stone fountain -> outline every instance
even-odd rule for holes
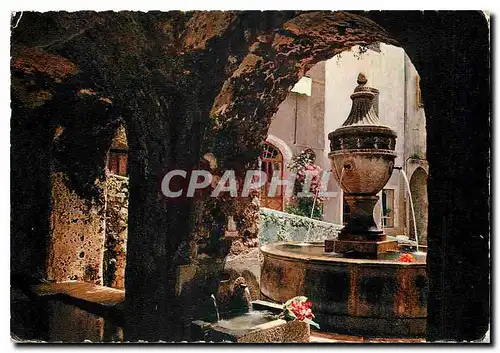
[[[392,174],[395,157],[396,133],[390,128],[381,124],[379,118],[373,108],[373,99],[375,95],[372,88],[366,86],[367,78],[360,72],[357,81],[358,85],[351,96],[353,102],[351,111],[347,119],[342,126],[329,134],[331,152],[329,156],[334,174],[337,181],[344,192],[344,196],[351,209],[351,218],[347,225],[342,229],[336,241],[326,241],[325,250],[340,253],[349,253],[359,257],[375,257],[379,254],[391,250],[397,250],[398,244],[395,239],[388,239],[382,230],[378,229],[373,216],[373,210],[379,198],[376,194],[385,186]]]
[[[366,86],[367,80],[363,74],[359,74],[356,87],[352,96],[352,109],[343,126],[330,133],[331,151],[329,155],[337,181],[345,193],[345,197],[351,208],[351,220],[340,232],[338,238],[321,242],[282,242],[263,245],[260,249],[263,255],[260,286],[262,299],[280,304],[297,295],[307,296],[313,303],[313,310],[322,330],[352,335],[387,337],[425,337],[426,327],[428,283],[426,271],[426,253],[411,252],[411,262],[403,261],[408,255],[404,244],[399,244],[396,238],[387,237],[376,225],[372,212],[378,199],[376,195],[385,185],[394,170],[396,134],[390,127],[382,125],[373,108],[374,89]]]

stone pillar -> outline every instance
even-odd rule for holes
[[[374,218],[374,208],[378,201],[379,197],[374,195],[357,195],[345,194],[345,198],[350,207],[352,220],[342,230],[339,235],[339,240],[386,240],[382,230],[378,229],[377,225]]]
[[[127,323],[125,329],[125,340],[135,341],[140,339],[150,341],[167,340],[180,340],[183,313],[189,312],[189,300],[180,301],[175,292],[178,273],[177,266],[190,263],[189,225],[193,223],[185,219],[192,214],[190,201],[180,200],[170,203],[163,199],[160,192],[159,174],[148,177],[141,175],[134,175],[135,171],[132,164],[130,179],[129,230],[127,244],[127,260],[125,284],[126,292],[125,310]]]
[[[61,171],[51,174],[52,191],[51,212],[50,216],[51,234],[49,242],[49,250],[47,264],[47,280],[62,281],[74,280],[90,282],[101,285],[103,284],[102,269],[105,229],[105,202],[104,197],[90,201],[82,198],[68,188],[65,182],[65,175]]]
[[[161,129],[157,126],[165,119],[164,112],[156,108],[157,103],[148,101],[140,103],[152,109],[151,114],[137,112],[136,121],[140,121],[127,134],[129,149],[128,165],[129,175],[129,216],[125,284],[126,296],[125,307],[126,323],[123,339],[133,341],[141,340],[156,341],[160,340],[177,341],[182,340],[186,322],[191,310],[191,300],[201,293],[190,293],[188,284],[184,286],[183,293],[177,293],[178,279],[180,275],[179,266],[190,264],[195,256],[196,249],[193,240],[195,226],[198,222],[197,204],[194,199],[185,197],[167,198],[161,193],[161,181],[169,169],[177,169],[189,171],[195,168],[198,157],[196,146],[189,141],[189,127],[185,125],[189,117],[171,116],[170,120],[175,121],[180,125],[172,124],[170,128],[179,129],[175,135],[179,139],[173,139],[173,132],[166,128]],[[182,188],[187,189],[188,180],[180,183]],[[165,94],[165,99],[170,99],[172,91]],[[179,150],[177,158],[172,154],[175,149]],[[181,114],[186,112],[179,109],[175,114]]]
[[[44,123],[43,112],[26,109],[17,104],[13,95],[12,105],[10,149],[11,158],[10,183],[10,268],[11,274],[42,278],[46,276],[47,251],[50,226],[49,218],[50,214],[50,151],[45,147],[51,143],[53,132],[51,128]]]
[[[54,121],[50,123],[55,127],[49,149],[51,155],[50,162],[50,186],[51,190],[50,207],[50,230],[48,243],[47,276],[49,280],[62,281],[73,280],[89,282],[99,285],[103,285],[103,264],[105,229],[105,210],[106,206],[105,183],[106,178],[105,173],[106,153],[109,149],[113,137],[120,122],[117,111],[112,108],[110,101],[102,100],[89,90],[82,89],[75,95],[73,90],[65,91],[57,101],[52,104],[48,113]]]

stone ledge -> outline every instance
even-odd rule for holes
[[[72,298],[106,307],[113,307],[123,302],[125,298],[125,291],[84,282],[56,282],[54,283],[47,283],[30,286],[30,289],[38,296],[64,295]]]

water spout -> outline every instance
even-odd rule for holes
[[[253,311],[252,297],[251,296],[248,286],[244,288],[244,295],[246,300],[248,304],[249,310],[249,312]]]
[[[384,210],[383,206],[382,197],[379,198],[380,204],[380,226],[382,231],[384,231]]]
[[[215,294],[211,294],[211,298],[214,305],[215,313],[216,311],[217,322],[221,321],[220,320],[219,309],[218,311],[217,301],[214,295]]]
[[[417,231],[417,227],[416,223],[415,214],[412,196],[410,188],[410,185],[407,176],[405,172],[402,168],[396,168],[394,169],[399,169],[405,181],[406,189],[408,193],[410,201],[411,210],[413,219],[414,230],[416,243],[416,252],[419,253],[419,240]]]
[[[313,218],[315,206],[318,196],[318,194],[320,190],[318,187],[314,196],[312,207],[310,215],[310,219],[312,220]],[[300,243],[296,245],[308,245],[310,233],[312,222],[309,222],[308,228],[306,236],[306,244],[305,244]],[[342,169],[342,172],[340,180],[342,180],[343,175],[344,171],[344,166]]]
[[[314,210],[316,201],[318,196],[319,188],[318,188],[314,196],[311,212],[310,217],[311,221],[313,218]],[[306,236],[306,242],[310,241],[309,240],[309,238],[312,222],[309,222],[308,228]]]
[[[344,176],[345,168],[346,170],[345,165],[342,169],[341,174],[339,181],[339,186],[342,190],[342,180]]]

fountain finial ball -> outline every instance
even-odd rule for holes
[[[360,73],[358,74],[357,83],[360,85],[365,85],[367,83],[367,79],[364,73]]]

